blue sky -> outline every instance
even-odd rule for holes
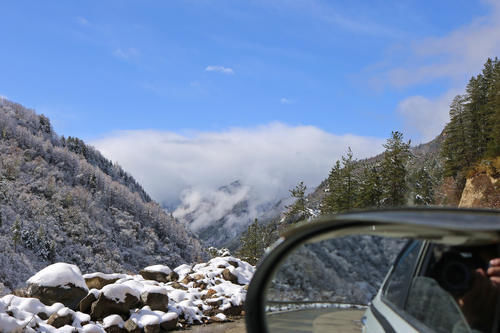
[[[315,125],[329,132],[387,137],[393,129],[403,130],[397,111],[398,103],[410,96],[419,95],[434,99],[453,85],[449,77],[403,86],[394,85],[385,76],[393,69],[423,62],[411,49],[413,43],[432,37],[440,37],[491,13],[492,7],[489,3],[473,1],[370,1],[368,6],[366,1],[194,1],[42,1],[2,2],[0,70],[3,78],[0,82],[0,94],[51,116],[59,133],[91,140],[115,130],[147,128],[165,130],[220,130],[232,127],[247,127],[278,121],[293,125]],[[230,72],[206,71],[208,66],[228,68]],[[441,54],[429,60],[439,63]],[[467,69],[458,75],[469,74]]]
[[[365,157],[380,151],[380,143],[394,130],[401,130],[416,143],[430,140],[440,132],[447,120],[447,109],[452,97],[461,92],[469,77],[479,72],[487,56],[500,56],[500,5],[498,1],[473,1],[469,0],[437,1],[406,0],[392,1],[261,0],[245,1],[226,0],[132,1],[20,1],[1,2],[0,39],[0,94],[50,117],[57,132],[66,136],[77,136],[93,143],[109,157],[123,165],[151,189],[154,182],[143,170],[153,167],[154,155],[144,156],[140,167],[132,162],[138,158],[133,148],[118,153],[123,142],[159,140],[171,144],[171,138],[210,150],[216,146],[205,146],[207,141],[230,137],[231,148],[219,147],[212,159],[237,146],[243,132],[247,141],[257,142],[276,129],[313,129],[323,133],[317,137],[323,143],[335,137],[339,143],[321,165],[324,172],[348,145],[359,147],[357,156]],[[164,170],[174,174],[177,179],[195,177],[181,173],[190,168],[177,158],[179,171],[156,165],[159,175]],[[303,149],[289,147],[296,156],[313,150],[319,144],[311,140]],[[201,177],[212,177],[214,173],[237,174],[234,170],[219,172],[220,165]],[[282,184],[285,188],[303,176],[299,171]],[[316,183],[326,175],[318,173],[308,181]],[[175,193],[194,185],[188,182],[176,188]],[[215,177],[212,187],[227,180]],[[241,164],[235,170],[250,163],[241,156]],[[205,165],[205,159],[188,162]],[[367,150],[363,141],[372,143]],[[160,201],[163,195],[153,192]]]

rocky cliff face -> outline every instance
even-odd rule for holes
[[[478,167],[478,170],[469,177],[468,177],[460,200],[459,207],[466,208],[500,208],[500,174],[496,168],[494,162],[485,167]]]

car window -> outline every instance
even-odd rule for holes
[[[399,309],[403,309],[408,290],[411,282],[414,270],[422,242],[418,241],[413,241],[408,244],[397,259],[397,260],[385,286],[383,295],[385,300],[390,302],[395,307]]]
[[[416,276],[413,279],[408,295],[407,302],[405,306],[405,311],[418,321],[434,331],[439,333],[458,332],[463,333],[471,331],[457,303],[451,295],[440,287],[437,281],[432,278],[423,276]]]

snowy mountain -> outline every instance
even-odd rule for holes
[[[174,216],[190,227],[193,231],[206,246],[213,246],[219,248],[227,248],[232,251],[236,250],[240,246],[239,241],[241,235],[254,220],[256,217],[263,223],[269,223],[272,219],[276,219],[284,209],[284,201],[280,200],[276,202],[268,203],[260,203],[252,197],[250,187],[243,184],[239,181],[234,181],[228,185],[222,186],[215,191],[204,197],[199,201],[192,205],[188,204],[177,208],[174,212]]]
[[[0,268],[0,282],[10,289],[16,288],[35,272],[48,264],[59,261],[77,264],[83,272],[96,271],[108,272],[115,271],[123,272],[136,270],[154,263],[160,263],[173,266],[194,261],[203,257],[200,243],[194,235],[150,198],[136,181],[119,166],[104,158],[100,153],[77,138],[63,138],[54,133],[48,118],[4,99],[0,99]]]

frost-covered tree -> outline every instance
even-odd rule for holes
[[[414,202],[417,205],[422,205],[426,206],[432,204],[434,200],[434,190],[435,184],[430,173],[429,173],[425,167],[423,167],[415,172],[412,176],[411,174],[410,182],[413,186]]]
[[[337,161],[331,170],[327,182],[327,187],[328,191],[324,198],[321,206],[322,214],[339,213],[353,209],[356,205],[357,197],[358,193],[359,179],[355,172],[355,165],[356,161],[353,158],[353,154],[350,148],[348,148],[347,154],[341,158],[341,161]]]
[[[297,220],[308,219],[311,215],[306,205],[307,201],[305,194],[307,188],[303,181],[301,181],[296,185],[297,186],[289,191],[292,197],[295,200],[293,204],[286,207],[287,209],[286,216]]]
[[[12,234],[12,238],[14,245],[14,251],[17,251],[17,245],[20,239],[21,235],[21,226],[19,217],[16,217],[16,219],[11,229]]]
[[[391,136],[384,145],[386,149],[383,155],[383,158],[380,169],[382,181],[382,191],[383,195],[382,202],[383,206],[389,207],[402,206],[407,203],[408,186],[407,183],[407,163],[411,156],[410,147],[410,141],[406,142],[403,141],[403,134],[397,131],[393,131]]]
[[[246,261],[253,265],[255,265],[264,253],[266,246],[265,242],[266,236],[266,227],[259,224],[258,219],[255,219],[253,223],[249,225],[246,231],[242,235],[240,239],[241,245],[237,253],[237,254],[241,259]]]
[[[4,227],[9,225],[9,232],[0,233],[0,246],[4,255],[0,256],[0,280],[14,289],[18,287],[31,275],[51,262],[60,261],[76,263],[84,272],[99,271],[136,271],[160,261],[172,266],[192,262],[197,258],[205,258],[199,242],[190,231],[163,210],[159,204],[152,201],[139,184],[119,166],[106,159],[94,148],[75,138],[70,139],[73,151],[67,147],[67,140],[56,135],[50,128],[50,121],[17,104],[2,99],[0,106],[0,207]],[[11,223],[17,218],[19,223]]]

